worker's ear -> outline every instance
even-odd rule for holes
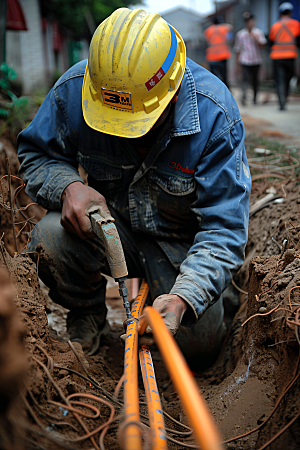
[[[173,104],[175,104],[177,102],[179,93],[181,86],[182,85],[180,85],[176,93],[170,103]]]

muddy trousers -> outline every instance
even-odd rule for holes
[[[46,216],[35,226],[32,232],[32,239],[28,247],[28,252],[37,252],[39,256],[39,275],[42,280],[50,289],[49,295],[53,301],[73,311],[101,314],[106,312],[105,302],[106,280],[100,273],[111,275],[105,254],[104,248],[100,239],[92,239],[82,240],[75,235],[66,231],[60,224],[61,212],[48,212]],[[123,247],[128,270],[128,278],[145,278],[151,290],[146,303],[152,304],[157,296],[169,293],[175,281],[178,271],[171,263],[153,237],[140,233],[134,233],[124,220],[112,210]],[[223,341],[225,333],[223,302],[221,297],[213,306],[209,308],[197,323],[191,327],[180,327],[176,337],[178,343],[190,365],[196,370],[204,369],[212,363],[216,357]],[[185,259],[189,246],[186,242],[181,244],[181,261]],[[37,263],[37,253],[30,254]]]
[[[281,110],[284,110],[286,101],[289,93],[289,85],[291,80],[294,75],[295,71],[295,59],[283,59],[279,60],[274,60],[274,71],[276,87],[278,97]]]

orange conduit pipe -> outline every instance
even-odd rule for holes
[[[145,303],[149,290],[148,284],[144,281],[141,286],[138,296],[132,306],[132,310],[131,312],[134,319],[127,324],[124,359],[124,373],[125,377],[124,384],[124,396],[125,422],[136,421],[140,421],[139,410],[138,381],[138,362],[137,358],[138,352],[138,321],[137,321]],[[124,433],[124,441],[123,446],[125,450],[142,450],[141,429],[136,425],[132,424],[127,426]]]
[[[164,419],[161,403],[156,380],[153,364],[149,347],[145,345],[141,345],[139,352],[139,356],[141,369],[146,396],[150,426],[151,446],[151,450],[168,450],[167,442],[165,430]]]
[[[148,345],[142,345],[139,351],[139,356],[143,380],[145,388],[148,410],[150,425],[151,446],[151,450],[167,450],[167,442],[166,438],[163,413],[160,399],[152,360],[150,351]],[[141,286],[138,296],[133,304],[131,313],[135,319],[139,319],[146,299],[149,291],[149,285],[144,281]],[[125,437],[127,435],[126,439],[131,440],[131,433],[136,434],[135,426],[128,426],[125,430]],[[132,357],[128,359],[132,361]],[[134,429],[130,431],[130,427]]]
[[[150,325],[155,340],[173,383],[183,405],[184,410],[188,417],[196,438],[202,450],[219,450],[223,449],[218,431],[211,415],[200,393],[196,382],[190,373],[189,368],[173,337],[164,324],[162,319],[157,311],[150,307],[146,307],[140,320],[139,327],[139,334],[143,334],[148,324]]]

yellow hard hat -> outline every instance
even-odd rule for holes
[[[140,137],[149,131],[161,115],[175,94],[183,78],[186,62],[186,52],[184,42],[178,32],[174,29],[157,13],[150,14],[141,9],[132,10],[125,8],[120,8],[99,25],[94,34],[90,46],[88,62],[85,72],[82,91],[82,101],[83,115],[86,122],[90,127],[98,131],[112,135],[130,138]]]

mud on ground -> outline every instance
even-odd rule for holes
[[[249,291],[247,302],[244,294],[240,294],[241,305],[218,360],[213,367],[204,373],[195,375],[197,382],[219,428],[224,440],[243,434],[256,427],[266,419],[296,371],[299,351],[294,329],[288,326],[286,317],[290,317],[288,295],[291,288],[300,284],[299,206],[300,190],[299,180],[292,180],[283,187],[287,197],[281,205],[271,205],[256,213],[250,220],[250,231],[245,264],[235,279],[237,284]],[[72,440],[83,434],[77,422],[66,409],[49,403],[49,401],[62,401],[46,374],[45,369],[37,360],[44,364],[65,396],[76,392],[98,394],[99,390],[94,388],[91,384],[68,370],[74,370],[85,375],[82,367],[67,343],[58,342],[49,336],[47,298],[41,291],[35,265],[28,256],[20,255],[11,258],[2,246],[2,257],[17,290],[16,303],[21,313],[27,330],[26,343],[30,367],[22,393],[25,402],[17,398],[19,420],[23,425],[18,432],[23,435],[26,448],[37,448],[33,443],[37,439],[43,448],[59,448],[57,444],[43,437],[44,429],[54,438],[62,434]],[[123,329],[115,323],[113,329],[104,340],[100,354],[94,357],[84,357],[79,344],[74,345],[84,366],[103,389],[112,394],[123,371],[123,343],[118,339]],[[258,449],[299,412],[298,402],[299,384],[297,380],[269,421],[258,431],[226,445],[229,449]],[[154,346],[152,354],[164,410],[181,423],[189,424],[158,352]],[[299,421],[296,421],[284,434],[267,448],[274,449],[296,449],[300,447]],[[116,427],[109,430],[105,439],[105,449],[119,448]],[[108,419],[109,409],[101,405],[101,419],[85,421],[91,430]],[[284,240],[288,240],[287,248],[282,258],[272,236],[281,246]],[[91,442],[87,440],[70,444],[78,448],[91,448]],[[292,305],[299,303],[299,292],[296,288],[291,294]],[[242,327],[244,321],[254,315],[267,313],[277,306],[277,310],[268,315],[253,317]],[[265,194],[266,186],[262,186],[263,192],[254,192],[252,202]],[[180,427],[167,420],[167,427],[180,430]],[[140,379],[140,400],[145,401],[142,384]],[[188,444],[194,444],[192,437],[183,441]],[[116,405],[117,413],[121,413],[123,407]],[[170,443],[169,448],[178,448],[176,444]],[[141,405],[141,412],[146,413],[145,407]],[[249,270],[249,283],[245,281]],[[273,286],[267,293],[260,294]],[[122,392],[118,398],[122,402]]]
[[[196,380],[222,435],[225,440],[241,435],[264,423],[295,373],[300,373],[297,367],[299,347],[295,335],[295,325],[287,323],[286,317],[293,319],[295,315],[289,313],[289,291],[300,283],[300,246],[299,242],[300,220],[300,179],[296,177],[275,182],[272,178],[253,183],[252,204],[266,195],[269,188],[274,186],[277,194],[285,197],[282,204],[273,204],[256,212],[250,220],[248,244],[245,263],[234,279],[236,284],[249,295],[239,293],[240,305],[219,357],[214,366],[204,373],[196,374]],[[118,300],[109,299],[109,310],[111,322],[112,330],[104,340],[99,355],[85,358],[78,343],[74,345],[81,364],[67,342],[63,328],[66,312],[47,298],[47,291],[40,288],[35,264],[25,254],[13,256],[15,250],[10,219],[10,212],[1,208],[0,232],[4,242],[1,246],[0,259],[9,272],[16,291],[15,301],[27,330],[25,341],[28,355],[29,371],[24,370],[24,386],[19,397],[12,396],[9,411],[5,419],[0,413],[0,449],[4,448],[1,426],[7,430],[6,439],[11,440],[13,449],[60,448],[55,439],[63,434],[69,441],[63,445],[67,448],[92,448],[94,444],[89,440],[70,442],[85,433],[65,407],[53,404],[48,401],[62,402],[58,388],[64,397],[78,392],[100,395],[105,390],[107,397],[112,394],[123,372],[123,360],[124,346],[118,337],[122,332],[122,303]],[[259,449],[286,424],[298,414],[299,380],[296,380],[279,405],[270,419],[256,432],[225,444],[226,449]],[[151,351],[164,410],[182,424],[188,423],[157,349],[153,347]],[[267,447],[272,450],[300,448],[299,419],[281,436]],[[117,427],[111,427],[107,433],[104,441],[105,449],[119,449]],[[83,419],[91,431],[109,418],[109,409],[101,405],[101,416],[97,420]],[[18,238],[19,252],[26,244],[31,226],[21,230],[23,224],[18,224],[20,234]],[[16,173],[18,165],[13,148],[8,142],[4,142],[7,154],[11,161],[12,173]],[[34,222],[40,219],[45,212],[33,204],[26,215]],[[81,363],[101,388],[102,392],[90,382],[75,374],[71,370],[86,376]],[[300,290],[296,289],[291,292],[292,308],[296,308],[299,302]],[[122,414],[122,389],[118,398],[119,405],[114,403],[117,415]],[[182,427],[166,419],[167,428],[184,431]],[[20,205],[26,205],[29,201],[25,194],[18,196]],[[1,176],[5,174],[5,154],[0,162]],[[145,401],[141,376],[139,382],[141,402]],[[4,194],[0,200],[7,203],[7,186],[3,183]],[[196,444],[191,436],[181,440],[186,444]],[[51,327],[62,332],[58,335],[47,326],[49,317]],[[172,443],[168,443],[170,449],[184,448]],[[278,247],[283,245],[285,239],[287,243],[284,254]],[[16,180],[11,184],[14,192],[19,184]],[[146,407],[141,404],[141,412],[146,414]],[[267,312],[266,316],[251,316]],[[56,386],[49,381],[52,376]],[[271,287],[270,291],[259,295]]]

